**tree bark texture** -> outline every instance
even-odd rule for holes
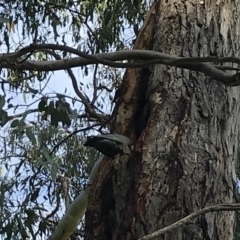
[[[88,210],[86,214],[86,239],[136,239],[169,225],[194,212],[205,207],[219,203],[232,203],[236,201],[235,196],[236,177],[235,168],[239,138],[240,94],[240,87],[227,87],[220,83],[207,78],[203,74],[173,67],[157,65],[146,69],[128,69],[123,79],[122,94],[118,101],[116,108],[116,116],[113,132],[126,135],[131,138],[134,143],[134,149],[128,160],[124,160],[120,168],[116,169],[112,160],[106,158],[102,165],[93,185],[89,198]],[[240,37],[240,1],[226,0],[188,0],[184,1],[166,0],[156,0],[153,4],[142,27],[135,44],[135,49],[148,49],[186,57],[221,56],[234,56],[239,57]],[[200,239],[217,240],[234,239],[235,212],[216,212],[202,215],[189,225],[176,229],[157,238],[167,240],[192,240]]]

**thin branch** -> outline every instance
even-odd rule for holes
[[[8,117],[9,120],[16,119],[14,118],[19,118],[25,115],[25,116],[32,113],[39,112],[39,110],[37,109],[28,109],[30,110],[26,110],[25,112],[13,115],[9,116]]]
[[[108,117],[106,115],[100,114],[93,110],[93,109],[90,104],[88,100],[84,95],[79,89],[77,82],[77,80],[73,72],[70,68],[67,68],[66,70],[68,73],[72,82],[73,88],[78,97],[80,98],[85,107],[86,111],[86,113],[90,115],[90,117],[94,117],[100,123],[102,123],[106,121]],[[52,51],[47,50],[45,51],[52,55],[58,60],[61,60],[61,58],[59,55]]]
[[[93,105],[94,105],[97,99],[97,93],[98,89],[97,84],[97,75],[96,77],[97,73],[97,70],[98,64],[97,64],[94,70],[93,77],[93,97],[91,103]]]
[[[139,240],[148,240],[153,239],[159,236],[168,232],[170,232],[177,228],[187,224],[188,223],[190,223],[195,218],[201,215],[209,212],[224,211],[235,211],[240,210],[240,204],[220,204],[208,207],[207,207],[189,215],[186,217],[174,223],[169,226],[154,232],[150,234],[138,239]]]
[[[93,31],[88,24],[87,17],[84,22],[84,24],[95,39],[97,48],[99,48],[101,44],[100,43],[96,33],[94,32]],[[99,49],[97,49],[97,53],[99,53]]]
[[[34,46],[35,46],[35,43],[31,44],[33,47],[31,51],[27,54],[27,56],[23,57],[25,58],[21,60],[17,63],[23,63],[24,62],[32,56],[35,50],[36,50]],[[35,40],[36,42],[36,39]]]
[[[108,92],[108,93],[112,93],[113,91],[113,86],[111,89],[106,86],[100,84],[97,88],[97,90],[104,90]]]
[[[99,124],[94,124],[94,125],[87,127],[79,129],[74,131],[63,139],[58,143],[54,146],[50,153],[51,156],[55,150],[68,139],[74,135],[80,132],[89,130],[96,126],[99,126]]]

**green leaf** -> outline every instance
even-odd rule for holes
[[[48,162],[44,160],[40,162],[41,164],[45,169],[46,170],[48,171]]]
[[[23,91],[23,99],[25,104],[27,104],[26,95],[25,91],[24,93]]]
[[[45,233],[47,228],[47,222],[45,221],[41,221],[39,224],[38,228],[40,228],[38,229]]]
[[[1,17],[0,18],[0,23],[5,23],[10,22],[10,19],[5,18]]]
[[[15,171],[15,175],[17,175],[18,174],[21,167],[25,162],[25,160],[21,160],[17,167],[16,166],[14,173]]]
[[[78,114],[76,109],[72,110],[71,109],[71,114],[68,115],[72,118],[75,119],[78,117]]]
[[[33,202],[38,198],[40,190],[40,188],[39,188],[37,189],[36,189],[33,193],[30,198],[30,201]]]
[[[51,113],[51,125],[55,127],[59,126],[58,125],[59,120],[58,111],[54,111],[54,113]]]
[[[0,96],[0,109],[2,109],[4,107],[5,103],[5,97],[1,95]]]
[[[1,232],[6,233],[7,237],[7,239],[11,239],[13,231],[13,227],[14,223],[12,221],[8,221],[10,222],[4,227],[1,227]]]
[[[19,126],[22,128],[23,128],[27,125],[26,124],[22,118],[19,122]]]
[[[53,109],[55,109],[54,105],[54,101],[50,101],[49,106],[48,110],[49,108],[49,113],[51,113]]]
[[[56,164],[53,164],[51,168],[51,175],[53,180],[55,181],[57,173],[58,167]]]
[[[41,112],[45,111],[46,112],[47,112],[48,106],[47,107],[47,102],[46,98],[42,98],[38,105],[38,110]]]
[[[51,164],[52,162],[52,160],[48,152],[48,150],[47,152],[44,148],[42,151],[45,158],[46,158],[47,162]]]
[[[20,219],[17,215],[16,218],[18,224],[18,228],[20,232],[23,237],[27,237],[28,235],[22,222],[21,217]]]
[[[24,121],[26,118],[29,112],[28,110],[24,112],[22,117],[22,121]]]
[[[30,141],[35,145],[36,145],[36,139],[30,127],[29,126],[26,130],[26,134]]]
[[[3,126],[11,119],[8,117],[8,113],[6,111],[2,110],[0,110],[0,125]]]
[[[16,119],[12,121],[10,127],[13,128],[18,127],[20,123],[18,119]]]

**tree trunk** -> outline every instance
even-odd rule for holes
[[[235,190],[236,182],[235,167],[239,139],[240,93],[240,87],[227,87],[220,83],[205,77],[203,74],[173,67],[157,65],[146,69],[131,69],[127,70],[123,80],[122,94],[116,107],[116,118],[114,132],[126,135],[133,140],[135,148],[128,162],[119,169],[115,169],[113,161],[106,158],[102,165],[93,185],[89,198],[89,204],[86,216],[86,239],[136,239],[169,225],[190,214],[205,207],[220,203],[235,203]],[[155,0],[135,43],[135,49],[148,49],[175,55],[190,57],[217,56],[234,56],[239,57],[240,33],[240,2],[228,0],[188,0],[184,1],[166,0]],[[167,240],[213,239],[226,240],[234,239],[235,212],[216,212],[204,214],[189,224],[157,238]]]

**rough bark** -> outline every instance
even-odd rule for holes
[[[116,112],[116,120],[114,132],[128,136],[135,142],[135,149],[129,159],[124,159],[122,167],[117,169],[113,165],[113,161],[107,159],[103,162],[90,194],[88,209],[86,216],[86,239],[136,239],[169,225],[193,212],[205,207],[219,203],[235,203],[235,187],[236,183],[235,168],[239,138],[240,92],[240,87],[227,87],[220,83],[207,78],[202,74],[185,70],[158,65],[147,69],[133,69],[127,70],[123,80],[122,94],[118,102]],[[135,45],[135,49],[149,49],[182,56],[194,57],[214,55],[221,56],[239,56],[239,47],[240,5],[239,1],[225,0],[207,0],[203,1],[193,0],[180,1],[166,0],[156,0],[153,5],[140,32]],[[234,238],[234,230],[235,216],[234,212],[218,212],[203,215],[190,224],[166,234],[158,239],[172,240],[205,239],[218,240]]]

